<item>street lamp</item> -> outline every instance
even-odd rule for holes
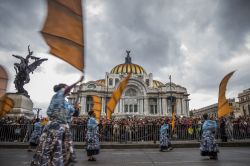
[[[172,116],[173,114],[174,108],[173,108],[176,101],[176,99],[173,95],[172,92],[172,88],[171,75],[169,76],[170,82],[170,97],[167,98],[170,100],[170,109]]]
[[[42,109],[40,108],[33,108],[33,110],[37,112],[37,118],[39,118],[39,114]]]

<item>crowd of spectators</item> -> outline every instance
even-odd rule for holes
[[[108,120],[105,118],[101,118],[99,127],[100,129],[101,140],[107,141],[122,140],[130,140],[134,141],[143,140],[154,140],[154,141],[158,140],[159,130],[161,125],[166,121],[166,117],[137,117],[133,117],[121,118],[113,118],[112,120]],[[30,119],[24,117],[14,118],[7,117],[0,119],[0,131],[4,134],[0,135],[0,140],[9,140],[13,139],[22,138],[19,140],[26,140],[31,132],[32,126],[34,123],[36,118]],[[178,139],[198,139],[200,138],[202,119],[201,117],[176,117],[175,124],[175,131],[169,130],[171,137],[175,137]],[[233,134],[236,139],[250,138],[250,116],[242,117],[236,117],[231,116],[227,119],[233,124]],[[71,128],[73,136],[74,141],[80,142],[84,140],[85,131],[86,129],[87,117],[80,117],[72,118]],[[42,124],[48,120],[47,118],[41,118]],[[171,117],[169,117],[169,122],[171,126]],[[220,126],[220,122],[218,120],[218,126]],[[218,129],[218,135],[220,130]]]
[[[147,125],[162,125],[166,119],[166,118],[170,118],[169,119],[171,123],[171,117],[138,117],[134,116],[135,117],[121,118],[114,118],[110,120],[108,120],[105,118],[101,118],[100,122],[103,125],[107,124],[112,125],[130,125],[128,126],[135,125],[140,125],[138,126]],[[0,125],[6,124],[11,125],[16,125],[20,124],[21,125],[34,124],[36,119],[36,116],[32,119],[27,118],[23,116],[19,117],[4,117],[0,119]],[[190,126],[202,124],[202,118],[200,117],[177,117],[176,115],[175,120],[175,124],[177,125],[181,125],[189,127]],[[238,125],[244,127],[249,127],[250,125],[250,116],[240,116],[236,118],[232,116],[228,118],[234,125]],[[87,122],[87,117],[74,117],[72,120],[72,125],[85,125]],[[42,117],[40,121],[46,121],[47,119],[46,117]],[[211,118],[215,120],[215,119],[216,118],[212,117]]]
[[[166,119],[166,117],[146,117],[142,118],[138,117],[129,117],[127,118],[116,118],[109,120],[103,118],[102,117],[100,121],[103,126],[105,124],[116,125],[114,124],[123,125],[162,125]],[[178,125],[190,126],[194,125],[198,125],[202,124],[202,120],[203,121],[201,117],[175,117],[175,124]],[[250,126],[250,116],[245,116],[247,117],[240,116],[236,118],[232,116],[229,118],[228,118],[233,124],[243,126]],[[72,120],[72,124],[75,125],[82,125],[86,124],[87,120],[87,117],[77,117]],[[167,117],[170,121],[171,123],[171,118]],[[213,117],[210,118],[215,120],[217,120]]]
[[[38,117],[35,117],[31,119],[24,116],[20,116],[22,117],[4,117],[0,119],[0,125],[32,125],[36,122],[36,118]],[[41,117],[40,119],[42,123],[48,121],[48,118],[46,117]]]

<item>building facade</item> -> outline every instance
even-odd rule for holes
[[[250,87],[249,89],[243,90],[244,91],[238,94],[239,101],[239,105],[240,109],[244,116],[249,116],[250,114]]]
[[[142,66],[132,63],[132,59],[128,50],[127,55],[125,59],[125,63],[117,65],[109,72],[106,72],[105,78],[95,81],[90,81],[81,85],[77,86],[73,91],[68,99],[73,103],[76,99],[78,94],[81,108],[81,115],[87,115],[88,111],[90,111],[93,105],[91,96],[94,95],[101,97],[102,109],[102,115],[105,115],[105,110],[106,103],[111,96],[113,91],[116,89],[120,81],[130,73],[132,73],[132,75],[125,90],[124,91],[120,100],[117,105],[113,116],[119,117],[140,116],[142,117],[147,116],[171,116],[171,102],[169,99],[170,95],[176,98],[176,105],[177,115],[182,116],[189,116],[189,100],[187,90],[183,87],[174,83],[169,83],[169,82],[165,84],[159,81],[153,79],[153,74],[151,73],[148,74]]]
[[[204,116],[202,115],[206,113],[211,117],[217,117],[218,113],[218,103],[215,103],[217,104],[213,104],[199,109],[196,109],[192,110],[193,116],[197,117],[201,117]],[[229,105],[232,109],[235,117],[237,117],[242,116],[242,112],[240,110],[239,102],[236,102],[234,98],[232,99],[227,100],[229,101]]]

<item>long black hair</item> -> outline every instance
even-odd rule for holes
[[[67,86],[67,85],[63,83],[59,83],[61,84],[55,85],[53,89],[54,89],[54,92],[57,92],[61,89]]]
[[[203,114],[204,121],[205,120],[209,119],[208,118],[208,114],[207,113]]]

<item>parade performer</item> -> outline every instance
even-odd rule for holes
[[[31,137],[29,141],[29,145],[28,150],[30,152],[32,152],[32,148],[34,148],[39,144],[39,140],[42,132],[42,127],[40,121],[40,120],[41,119],[37,118],[35,123],[34,126],[34,130],[31,135]]]
[[[217,143],[216,142],[215,138],[215,134],[217,127],[217,125],[215,121],[211,120],[208,119],[208,115],[206,114],[204,114],[203,117],[205,121],[204,122],[202,126],[202,139],[200,144],[201,156],[209,156],[211,160],[212,159],[218,160],[217,153],[219,152]]]
[[[66,116],[67,122],[66,129],[67,133],[66,131],[67,137],[66,135],[67,140],[65,140],[66,144],[69,144],[68,149],[70,151],[69,155],[71,155],[65,158],[69,158],[69,161],[72,162],[76,162],[77,160],[76,161],[76,156],[75,151],[73,145],[72,132],[71,134],[70,126],[72,119],[72,117],[76,115],[78,116],[80,114],[75,112],[79,112],[79,107],[74,106],[67,101],[65,99],[64,106],[67,111],[67,118]]]
[[[165,122],[161,127],[160,130],[160,151],[163,152],[166,150],[173,150],[173,148],[170,141],[168,134],[169,124],[168,125],[169,120],[167,118]]]
[[[68,87],[66,84],[59,84],[54,86],[55,95],[52,98],[49,106],[47,112],[48,118],[49,116],[49,121],[45,127],[41,136],[39,144],[34,155],[33,160],[31,163],[32,166],[36,166],[40,165],[47,166],[53,165],[57,166],[61,166],[68,165],[70,161],[70,145],[68,140],[70,140],[69,136],[70,136],[69,128],[67,122],[67,116],[68,112],[65,108],[65,97],[75,85],[83,80],[82,76],[81,79],[75,83]]]
[[[89,117],[87,122],[87,126],[86,143],[86,148],[88,159],[88,161],[97,161],[95,160],[97,159],[92,156],[95,155],[99,154],[100,147],[99,140],[99,129],[98,124],[95,118],[95,114],[94,111],[91,111],[88,113]]]

